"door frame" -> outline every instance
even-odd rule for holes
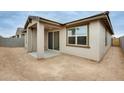
[[[53,49],[49,49],[49,48],[48,46],[48,50],[60,51],[60,31],[56,30],[57,31],[50,31],[47,33],[47,37],[48,43],[47,41],[49,47],[49,33],[52,32],[53,32],[53,45],[52,43],[53,47],[52,45]],[[54,49],[54,32],[59,32],[59,49],[57,50]]]

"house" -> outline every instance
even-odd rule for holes
[[[60,52],[85,58],[99,62],[104,56],[107,51],[111,46],[111,36],[114,34],[113,31],[112,25],[109,16],[109,12],[105,12],[92,16],[88,17],[83,19],[77,20],[63,24],[61,23],[46,19],[36,16],[29,16],[25,24],[24,28],[26,32],[25,43],[25,47],[29,53],[35,53],[37,58],[44,58],[45,54],[47,50],[55,50]]]
[[[17,28],[17,29],[15,37],[18,38],[24,38],[24,34],[25,35],[23,32],[24,28],[19,28],[21,27]]]
[[[2,38],[4,37],[0,35],[0,38]]]
[[[14,36],[10,36],[10,38],[16,38],[16,35],[12,35]]]

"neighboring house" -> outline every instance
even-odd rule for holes
[[[15,37],[18,38],[24,38],[24,34],[25,36],[24,32],[23,34],[24,28],[17,28],[16,35]]]
[[[1,35],[0,38],[3,38]]]
[[[14,35],[9,38],[16,38],[16,35]]]
[[[25,30],[26,28],[25,46],[28,52],[32,53],[35,52],[37,53],[37,58],[44,58],[44,54],[46,50],[53,50],[60,51],[60,52],[85,58],[97,61],[100,61],[103,57],[107,51],[111,46],[111,36],[114,34],[113,31],[112,25],[109,16],[109,12],[106,12],[99,14],[89,17],[83,19],[77,20],[70,22],[64,24],[53,21],[39,17],[35,16],[29,16],[24,27]]]

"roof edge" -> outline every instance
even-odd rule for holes
[[[108,15],[109,13],[109,11],[106,11],[92,16],[91,16],[80,19],[69,22],[63,23],[66,24],[67,24],[79,21],[91,18],[103,15]]]

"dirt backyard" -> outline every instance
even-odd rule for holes
[[[55,57],[46,59],[38,60],[34,58],[27,54],[24,48],[8,48],[0,47],[0,80],[124,80],[124,56],[120,48],[118,47],[112,47],[105,56],[103,60],[99,63],[94,62],[86,59],[74,56],[63,54],[59,55]]]

